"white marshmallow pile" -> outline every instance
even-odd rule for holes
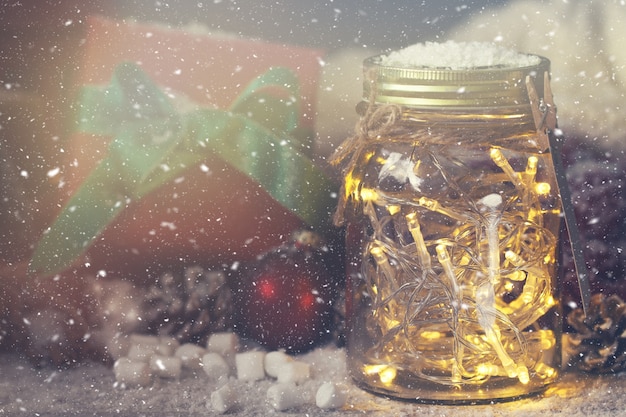
[[[311,365],[281,351],[249,350],[241,353],[239,340],[236,334],[227,332],[210,335],[206,348],[193,344],[180,344],[175,340],[158,336],[130,335],[126,348],[118,350],[121,356],[114,363],[114,371],[117,387],[145,387],[153,383],[155,377],[165,379],[180,379],[184,370],[195,373],[201,369],[219,387],[212,392],[206,404],[207,408],[219,413],[229,412],[238,405],[239,400],[234,385],[235,381],[251,383],[269,378],[276,380],[267,391],[267,401],[275,410],[282,411],[309,404],[315,404],[322,409],[333,409],[342,408],[347,402],[348,388],[344,383],[324,382],[319,385],[312,378]]]
[[[120,348],[116,353],[123,355],[117,359],[114,365],[115,381],[123,387],[146,386],[151,385],[153,376],[172,379],[180,378],[182,367],[182,359],[175,353],[183,347],[174,339],[167,337],[150,336],[133,334],[128,339],[128,343],[124,349]]]

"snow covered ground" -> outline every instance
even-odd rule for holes
[[[626,375],[592,376],[575,373],[565,374],[560,382],[542,396],[507,403],[475,406],[436,406],[394,401],[369,394],[352,385],[346,377],[344,350],[325,346],[298,358],[311,364],[314,377],[303,387],[313,395],[317,387],[326,381],[348,381],[349,389],[348,402],[343,409],[328,411],[316,407],[313,400],[309,404],[284,411],[275,411],[266,399],[267,390],[276,382],[270,379],[254,382],[230,381],[236,392],[237,406],[227,415],[242,416],[323,416],[327,417],[346,416],[461,416],[465,417],[518,416],[523,417],[544,416],[590,417],[623,416],[626,410]],[[150,387],[122,389],[116,386],[112,368],[100,364],[88,363],[63,371],[50,368],[34,369],[26,362],[11,354],[2,354],[0,358],[0,415],[49,416],[208,416],[219,414],[207,407],[207,401],[217,385],[204,372],[183,374],[180,380],[156,379]]]

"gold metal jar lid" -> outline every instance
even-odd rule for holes
[[[530,105],[525,81],[527,76],[531,76],[538,92],[543,92],[543,74],[550,69],[550,62],[546,57],[536,56],[539,62],[535,65],[520,67],[488,66],[465,69],[455,69],[420,67],[385,66],[381,64],[383,55],[369,58],[364,61],[364,80],[363,97],[367,102],[373,98],[376,103],[396,104],[426,110],[488,111],[490,109],[499,114],[510,112],[514,113],[527,111]]]

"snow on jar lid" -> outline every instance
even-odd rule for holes
[[[390,103],[408,106],[426,110],[441,110],[444,106],[447,111],[475,111],[480,108],[488,112],[512,114],[518,113],[527,114],[529,103],[525,82],[527,76],[533,77],[537,92],[543,92],[543,73],[550,70],[550,61],[542,56],[520,53],[488,42],[457,42],[449,41],[444,43],[429,42],[410,46],[404,49],[366,59],[364,63],[364,99],[369,101],[372,97],[377,103]]]

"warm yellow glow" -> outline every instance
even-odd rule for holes
[[[501,368],[492,363],[483,363],[479,365],[478,365],[476,369],[476,371],[478,375],[483,377],[488,376],[497,376],[502,374]]]
[[[508,162],[504,157],[502,153],[499,149],[493,147],[490,151],[490,156],[493,161],[499,166]]]
[[[541,182],[536,184],[535,185],[535,192],[539,195],[546,195],[550,194],[551,188],[550,183]]]
[[[517,368],[516,373],[517,371],[518,380],[524,385],[529,383],[530,382],[530,378],[529,373],[527,367],[523,365],[519,365]]]
[[[388,365],[378,364],[374,364],[372,365],[364,365],[363,368],[363,372],[367,375],[371,375],[378,374],[384,370],[387,366]]]
[[[525,272],[520,270],[521,271],[515,271],[508,275],[507,278],[513,281],[517,281],[518,282],[523,281],[526,279],[527,275]]]
[[[418,215],[414,212],[411,212],[405,216],[409,229],[417,227],[421,227],[419,226],[419,222],[417,216]]]
[[[441,263],[445,263],[449,260],[449,256],[445,246],[440,244],[435,247],[438,259]]]
[[[556,341],[552,332],[548,330],[539,330],[540,334],[541,350],[545,351],[549,350],[553,348],[556,342]]]
[[[424,197],[421,197],[418,201],[419,205],[428,209],[432,211],[436,211],[439,207],[439,203],[435,200]]]
[[[425,197],[420,197],[417,202],[421,206],[431,211],[437,212],[447,216],[454,219],[463,221],[467,219],[462,215],[442,206],[438,201]]]
[[[381,382],[386,385],[390,385],[397,376],[397,370],[394,368],[387,365],[381,364],[375,364],[373,365],[364,365],[363,370],[364,374],[369,375],[374,375],[378,374]]]
[[[374,259],[377,265],[390,283],[395,282],[395,273],[394,268],[390,265],[387,257],[383,249],[379,246],[374,246],[369,250]]]
[[[356,194],[355,192],[358,188],[361,182],[359,179],[355,179],[353,176],[352,170],[345,174],[344,183],[344,198],[347,199],[352,195]]]
[[[374,189],[367,188],[363,188],[360,192],[360,197],[362,201],[376,201],[379,199],[378,194]]]
[[[528,215],[527,217],[529,221],[534,222],[539,218],[541,217],[543,213],[542,210],[538,210],[538,209],[531,207],[528,211]]]
[[[556,369],[553,368],[541,362],[540,361],[535,368],[536,373],[543,379],[555,377],[557,373]]]
[[[384,254],[384,252],[382,248],[378,246],[373,246],[370,250],[371,255],[373,256],[375,260],[378,264],[383,263],[387,263],[387,258]]]
[[[527,177],[527,181],[533,181],[535,177],[537,171],[538,159],[536,156],[530,156],[527,161],[526,171],[525,172]]]
[[[472,334],[470,335],[466,335],[465,338],[468,341],[472,344],[476,346],[480,349],[484,349],[488,347],[484,344],[486,343],[485,335]]]
[[[392,217],[401,211],[401,207],[399,205],[395,204],[391,204],[387,206],[387,210]]]
[[[437,331],[425,331],[420,334],[421,338],[422,337],[429,340],[434,340],[442,338],[442,333]]]
[[[453,294],[453,297],[458,300],[460,298],[461,294],[460,288],[456,279],[451,259],[450,258],[445,245],[439,243],[436,248],[437,257],[444,270],[444,272],[449,282],[449,284]]]
[[[526,286],[522,295],[522,301],[526,304],[527,304],[531,303],[534,298],[534,293],[535,289],[534,287],[530,288],[532,287],[526,288]]]
[[[383,336],[362,361],[371,363],[388,362],[382,365],[362,365],[363,376],[381,387],[404,384],[422,373],[434,381],[460,387],[466,384],[480,385],[490,378],[494,385],[507,384],[515,391],[523,392],[535,386],[530,379],[541,378],[543,384],[556,377],[557,371],[551,367],[555,361],[557,341],[552,331],[541,332],[536,323],[557,302],[552,295],[551,268],[554,264],[554,239],[548,239],[546,230],[560,209],[553,213],[543,208],[541,196],[551,192],[550,184],[536,181],[547,179],[537,156],[529,156],[524,170],[522,154],[512,151],[510,162],[507,149],[487,148],[493,163],[489,163],[493,171],[479,180],[486,183],[477,193],[462,196],[475,203],[468,209],[446,190],[423,194],[412,189],[388,192],[378,188],[374,174],[370,177],[355,171],[360,178],[352,180],[353,198],[364,203],[363,213],[371,222],[372,236],[367,240],[363,258],[371,287],[366,290],[374,302],[367,323]],[[391,162],[375,156],[369,161],[383,164]],[[499,197],[496,204],[484,198]],[[502,183],[506,183],[502,193],[497,191]],[[444,321],[452,313],[454,322]],[[403,374],[403,369],[411,370],[410,374]]]
[[[472,260],[472,259],[466,252],[461,258],[458,263],[459,266],[466,266],[470,264]]]
[[[405,216],[409,230],[414,240],[418,257],[422,268],[427,269],[431,269],[431,262],[429,253],[422,234],[420,225],[419,220],[416,213],[412,212]]]
[[[501,168],[503,172],[507,175],[513,184],[518,188],[523,188],[523,185],[521,181],[520,176],[517,172],[514,171],[507,159],[500,150],[496,148],[492,148],[490,152],[490,156],[496,165]]]
[[[378,156],[375,160],[375,162],[381,165],[385,165],[389,159]]]
[[[385,322],[386,328],[387,330],[395,328],[399,326],[401,322],[395,319],[393,319],[385,318]]]
[[[519,266],[523,264],[523,259],[518,255],[514,252],[509,250],[505,252],[505,258],[509,261],[515,266]]]
[[[396,369],[391,367],[387,367],[379,373],[379,376],[382,383],[386,385],[390,385],[396,377],[397,373]]]

